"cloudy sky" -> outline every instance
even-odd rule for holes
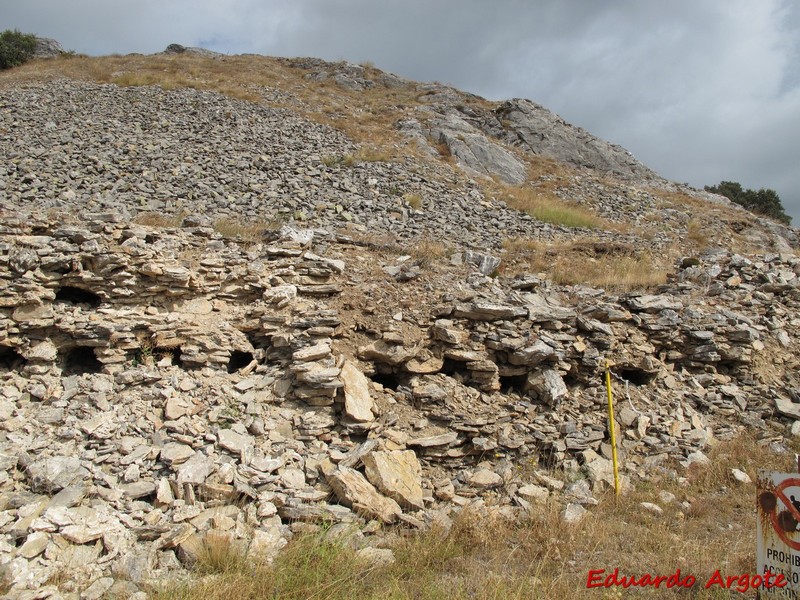
[[[172,42],[230,53],[255,53],[283,56],[314,56],[332,60],[371,61],[378,67],[412,79],[444,82],[491,99],[522,97],[532,99],[592,133],[627,148],[643,162],[669,179],[699,186],[732,179],[750,188],[776,189],[795,224],[800,224],[800,2],[796,0],[403,0],[31,0],[1,0],[0,25],[57,39],[65,48],[90,55],[159,52]]]

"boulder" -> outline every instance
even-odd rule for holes
[[[342,504],[353,509],[357,513],[370,518],[374,518],[388,524],[396,521],[403,512],[397,502],[380,494],[376,489],[360,472],[348,467],[340,467],[326,474],[326,480]]]
[[[415,453],[409,450],[403,451],[373,451],[361,457],[365,467],[366,477],[381,493],[394,500],[403,507],[420,510],[424,508],[423,493],[420,482],[421,467]]]

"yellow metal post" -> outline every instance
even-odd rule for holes
[[[612,458],[614,478],[614,484],[616,496],[620,494],[616,437],[615,430],[615,423],[613,405],[611,381],[610,366],[608,359],[606,362],[606,383],[608,403],[609,430],[612,448]]]

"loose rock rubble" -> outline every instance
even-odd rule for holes
[[[800,387],[791,374],[797,365],[800,294],[800,259],[786,252],[749,257],[720,250],[682,260],[667,284],[652,292],[615,295],[599,289],[557,286],[534,274],[492,277],[500,261],[490,251],[507,230],[546,238],[549,227],[482,198],[462,196],[397,164],[368,163],[351,170],[325,166],[321,158],[355,149],[341,134],[278,110],[192,90],[168,91],[58,81],[3,91],[0,101],[0,194],[0,562],[14,598],[144,596],[149,585],[191,568],[206,540],[228,540],[253,556],[271,561],[293,536],[324,524],[353,526],[362,533],[359,552],[377,562],[391,562],[392,555],[375,543],[385,526],[424,528],[465,508],[519,515],[537,503],[559,502],[566,521],[577,522],[597,501],[594,495],[613,484],[602,375],[608,360],[614,372],[623,485],[705,459],[708,445],[747,428],[788,436],[800,414]],[[352,223],[412,237],[445,221],[454,259],[419,263],[353,235]],[[276,227],[262,240],[244,242],[212,228],[212,216],[290,216],[295,226]],[[176,227],[139,226],[128,217],[139,210],[185,212]],[[437,199],[420,212],[398,202],[391,184],[424,191]],[[341,85],[355,85],[363,74],[351,69]],[[52,582],[66,569],[72,577],[58,588]],[[570,473],[568,486],[553,471]]]

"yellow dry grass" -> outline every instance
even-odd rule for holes
[[[543,159],[537,157],[530,171],[535,178],[533,183],[518,185],[509,185],[496,182],[486,183],[483,188],[487,196],[492,196],[505,202],[509,207],[526,213],[540,221],[563,227],[593,229],[618,229],[618,226],[604,219],[590,208],[562,199],[558,194],[559,189],[566,186],[566,167],[554,161]]]
[[[503,274],[510,275],[525,272],[545,273],[555,283],[563,285],[583,284],[618,291],[625,291],[651,288],[666,282],[667,274],[671,271],[674,258],[671,253],[656,255],[640,248],[635,248],[626,244],[587,239],[557,242],[547,242],[518,238],[504,240],[503,247],[505,251]]]
[[[214,230],[226,238],[247,243],[254,243],[262,241],[266,232],[276,230],[280,228],[282,224],[281,220],[261,221],[254,222],[248,221],[242,221],[236,218],[219,218],[213,225]]]
[[[162,228],[176,228],[181,226],[182,222],[186,215],[183,211],[175,213],[154,212],[146,211],[137,214],[132,220],[136,224],[153,227]]]

